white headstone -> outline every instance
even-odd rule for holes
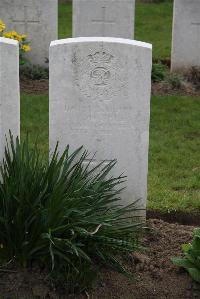
[[[73,0],[73,37],[90,37],[94,36],[101,37],[113,37],[128,38],[132,39],[134,34],[134,22],[135,0]]]
[[[174,0],[174,10],[173,31],[172,52],[171,63],[171,67],[172,71],[180,71],[189,68],[193,66],[200,66],[200,0]]]
[[[15,138],[20,135],[20,105],[19,82],[19,51],[18,42],[14,41],[14,40],[2,38],[0,36],[0,161],[2,161],[4,150],[6,144],[6,140],[5,136],[9,137],[9,129]]]
[[[94,164],[106,160],[105,164],[115,158],[119,161],[113,174],[118,175],[124,172],[128,177],[127,188],[123,195],[123,201],[125,206],[140,198],[140,207],[146,207],[148,159],[149,122],[150,108],[151,72],[152,49],[150,44],[118,38],[102,38],[75,38],[51,42],[50,50],[50,148],[52,152],[58,140],[62,152],[68,143],[73,151],[82,145],[93,154],[97,152]]]
[[[14,30],[22,34],[27,34],[31,44],[32,51],[27,54],[27,58],[32,62],[30,63],[43,66],[48,66],[49,48],[51,40],[57,39],[58,33],[58,5],[57,0],[0,0],[0,19],[6,23],[7,27],[7,31]]]

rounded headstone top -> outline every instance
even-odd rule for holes
[[[0,43],[8,44],[18,46],[18,41],[15,40],[2,37],[0,37]]]
[[[86,43],[95,42],[114,43],[123,44],[141,47],[145,48],[152,49],[152,44],[134,40],[133,40],[121,38],[107,37],[78,37],[76,38],[72,38],[56,40],[51,42],[51,47],[61,45],[76,43]]]

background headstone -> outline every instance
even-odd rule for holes
[[[119,37],[123,38],[132,39],[134,34],[134,20],[135,4],[135,0],[73,0],[73,37],[90,37],[95,36],[102,37]]]
[[[58,5],[57,0],[0,0],[0,19],[2,19],[7,26],[7,31],[14,30],[22,34],[27,34],[31,44],[32,51],[27,54],[27,58],[32,62],[30,63],[43,66],[48,66],[49,48],[50,42],[58,37]]]
[[[97,163],[104,160],[108,162],[115,158],[119,161],[115,171],[116,176],[124,172],[128,177],[127,188],[123,195],[123,201],[125,205],[129,204],[138,199],[141,207],[146,208],[148,159],[149,122],[150,106],[151,72],[152,49],[150,44],[118,38],[102,38],[76,38],[51,42],[50,50],[50,150],[52,151],[59,140],[60,151],[64,150],[68,143],[73,151],[82,145],[93,154],[97,151],[95,158]]]
[[[172,48],[171,67],[172,71],[179,71],[187,69],[193,66],[200,66],[200,0],[175,0],[174,3],[173,35]]]
[[[19,81],[19,51],[18,42],[10,39],[0,38],[0,160],[1,162],[4,154],[4,149],[6,144],[6,140],[5,135],[9,138],[9,129],[15,138],[20,135],[20,104]]]

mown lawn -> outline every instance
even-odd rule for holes
[[[48,97],[43,95],[39,96],[33,95],[22,95],[21,98],[21,139],[25,139],[27,132],[31,143],[33,143],[37,140],[40,149],[47,159],[48,157],[48,132],[49,128],[48,119]]]
[[[200,123],[199,119],[200,111],[199,97],[193,97],[167,96],[165,97],[153,97],[151,103],[151,117],[150,140],[149,163],[149,184],[148,188],[149,208],[164,210],[200,210],[200,156],[199,152],[200,144]],[[21,134],[23,139],[28,130],[32,143],[37,138],[41,149],[47,158],[48,154],[48,96],[33,96],[23,95],[21,101]]]
[[[149,208],[167,210],[200,210],[200,125],[200,97],[195,97],[167,96],[165,97],[153,97],[151,104],[151,117],[150,140],[149,163],[149,188],[148,192],[149,202]]]
[[[171,1],[167,1],[163,3],[137,3],[136,6],[135,35],[135,39],[138,40],[149,42],[153,44],[153,55],[154,59],[161,59],[170,57],[171,47],[172,19],[173,6]],[[72,36],[72,4],[60,4],[59,7],[59,38],[66,38]]]

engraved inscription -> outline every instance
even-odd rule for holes
[[[105,167],[109,165],[107,164],[113,163],[115,162],[114,158],[113,160],[104,160],[98,159],[100,160],[92,159],[86,159],[83,161],[83,165],[85,165],[85,167],[88,167],[89,172],[91,169],[96,167],[99,166],[96,170],[95,168],[95,173],[97,173]]]
[[[196,26],[200,26],[200,22],[192,22],[191,25]]]
[[[114,20],[110,20],[106,18],[106,7],[101,7],[101,17],[98,19],[94,19],[93,18],[92,23],[97,24],[99,24],[101,27],[102,36],[105,36],[106,34],[106,26],[111,24],[115,24],[116,22]]]
[[[100,164],[100,163],[104,164],[108,164],[112,162],[114,162],[114,160],[103,160],[89,159],[85,159],[84,162],[87,163]]]

